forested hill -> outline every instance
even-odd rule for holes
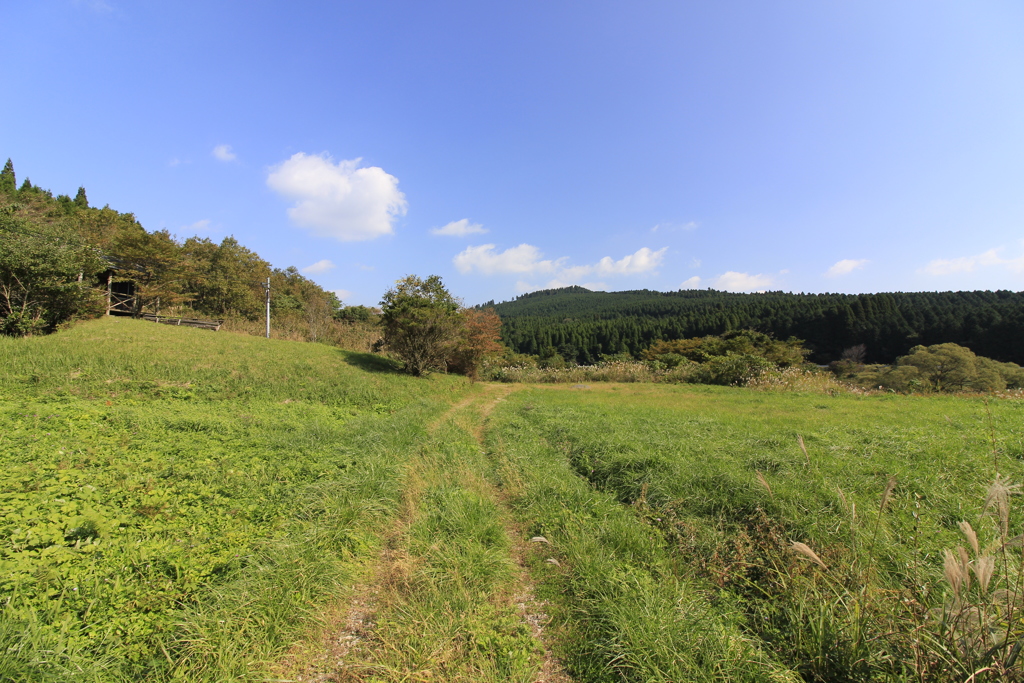
[[[710,290],[594,292],[579,286],[531,293],[494,306],[503,321],[503,341],[518,352],[543,355],[558,354],[582,364],[598,361],[602,355],[626,352],[636,355],[653,342],[709,335],[736,329],[754,329],[785,339],[793,336],[805,340],[815,362],[824,363],[839,358],[843,350],[859,344],[867,345],[867,362],[891,362],[914,346],[953,342],[970,348],[977,354],[1024,365],[1024,292],[998,291],[850,294],[797,294],[778,292],[739,294]]]
[[[131,283],[138,313],[143,311],[197,317],[257,319],[264,313],[265,293],[263,283],[271,279],[271,306],[275,316],[309,316],[327,309],[328,315],[339,307],[336,296],[300,274],[294,267],[278,269],[230,236],[217,243],[200,236],[180,240],[166,230],[147,231],[132,214],[91,206],[82,186],[74,198],[63,194],[56,196],[25,178],[19,189],[13,163],[9,158],[0,172],[0,334],[18,336],[51,331],[71,319],[89,317],[105,312],[106,284]]]

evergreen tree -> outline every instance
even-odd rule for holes
[[[76,206],[80,208],[89,208],[89,206],[86,194],[85,188],[80,186],[76,195],[73,201]]]
[[[12,160],[8,158],[2,171],[0,171],[0,191],[5,192],[13,192],[17,189],[15,173]]]

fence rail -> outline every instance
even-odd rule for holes
[[[223,319],[213,320],[194,319],[169,316],[163,316],[152,314],[141,314],[142,319],[163,324],[192,327],[217,331],[219,330],[224,321]]]

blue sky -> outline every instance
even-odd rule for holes
[[[0,156],[13,158],[18,178],[70,195],[82,184],[92,204],[133,212],[146,228],[221,239],[230,234],[279,268],[293,265],[350,304],[374,305],[396,278],[437,273],[466,304],[509,299],[526,291],[571,283],[609,290],[701,288],[822,292],[1024,289],[1024,4],[1014,1],[557,2],[349,2],[39,0],[4,4],[1,83]]]

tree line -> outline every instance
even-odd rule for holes
[[[8,159],[0,176],[0,334],[19,335],[48,332],[77,317],[90,317],[105,311],[103,285],[107,282],[132,282],[139,308],[201,317],[257,319],[263,314],[265,302],[264,283],[270,278],[272,311],[278,315],[333,316],[342,306],[336,296],[300,274],[296,268],[276,268],[230,236],[218,242],[197,236],[180,240],[166,230],[147,231],[132,214],[90,206],[85,188],[80,187],[75,197],[56,195],[33,184],[27,177],[19,188],[12,161]]]
[[[1008,291],[937,292],[858,294],[798,294],[779,292],[740,294],[710,290],[595,292],[579,286],[531,293],[503,303],[488,302],[502,318],[502,341],[514,351],[543,358],[557,355],[572,363],[592,364],[604,357],[625,354],[637,358],[658,341],[711,336],[739,330],[755,330],[778,339],[802,339],[812,362],[824,364],[840,358],[846,349],[863,344],[867,363],[892,363],[915,347],[952,342],[970,349],[976,354],[1005,362],[1024,363],[1024,293]]]

